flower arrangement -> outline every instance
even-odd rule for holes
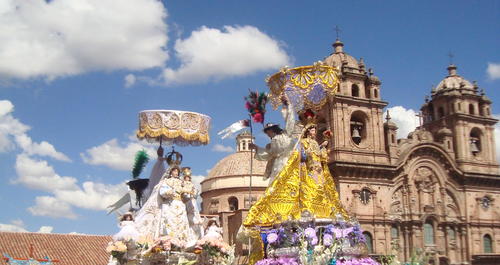
[[[298,260],[295,258],[289,258],[282,257],[278,258],[270,258],[261,260],[254,264],[257,265],[299,265]]]
[[[112,242],[109,242],[107,247],[106,250],[107,252],[111,254],[112,257],[117,259],[119,262],[123,261],[124,256],[126,253],[128,248],[127,247],[126,242],[120,241],[116,241]]]
[[[301,264],[322,265],[326,264],[333,265],[337,264],[348,265],[379,265],[376,261],[370,258],[356,258],[361,256],[358,248],[365,246],[366,241],[358,222],[353,222],[338,221],[325,225],[316,225],[313,223],[305,223],[295,222],[285,223],[278,227],[273,229],[262,231],[262,237],[264,242],[267,246],[268,258],[260,261],[257,265]]]
[[[249,95],[245,97],[245,102],[246,100],[245,106],[246,108],[249,112],[252,118],[255,123],[264,123],[264,118],[266,111],[265,105],[267,104],[268,98],[267,94],[265,93],[253,92],[251,91]]]
[[[234,247],[233,247],[221,240],[210,238],[203,238],[197,242],[197,249],[201,249],[201,255],[205,257],[206,260],[208,260],[209,264],[213,264],[228,265],[233,263],[234,257]]]

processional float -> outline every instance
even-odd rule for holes
[[[291,203],[292,198],[305,198],[298,195],[302,192],[311,192],[311,185],[317,184],[304,183],[305,179],[302,172],[308,172],[301,140],[307,128],[306,121],[302,130],[298,130],[298,143],[296,147],[297,153],[291,154],[286,167],[293,165],[294,154],[298,157],[298,170],[294,171],[290,168],[285,169],[289,172],[296,172],[298,182],[289,185],[284,181],[280,183],[280,178],[287,173],[279,174],[260,199],[252,206],[238,237],[246,244],[248,237],[250,251],[249,264],[263,265],[268,264],[288,264],[292,265],[307,264],[322,265],[345,264],[359,265],[379,264],[368,256],[364,236],[357,220],[348,216],[345,210],[331,208],[330,214],[325,214],[325,210],[314,212],[314,201],[301,201],[297,199],[296,204]],[[313,116],[325,107],[334,97],[337,92],[340,83],[338,69],[319,62],[313,65],[291,68],[283,68],[266,80],[270,90],[268,97],[275,110],[282,104],[290,105],[301,117]],[[330,187],[332,195],[338,201],[338,194],[331,179]],[[332,137],[332,132],[327,128],[322,135],[323,139],[328,140]],[[289,191],[282,187],[287,186]],[[329,171],[326,175],[331,177]],[[323,169],[328,171],[328,166]]]
[[[191,171],[189,167],[179,168],[182,161],[182,155],[174,150],[174,146],[196,146],[207,145],[210,140],[209,132],[211,118],[206,115],[194,112],[174,110],[147,110],[139,112],[139,127],[136,134],[137,139],[159,144],[158,152],[159,158],[157,164],[166,161],[170,168],[178,168],[177,174],[181,175],[185,180],[177,180],[164,191],[172,193],[171,197],[166,198],[161,190],[173,178],[168,170],[160,177],[155,180],[141,179],[137,177],[140,173],[138,168],[145,167],[141,161],[147,161],[147,154],[138,152],[133,172],[134,179],[126,183],[135,191],[139,209],[134,213],[130,212],[122,216],[121,225],[122,229],[114,236],[107,249],[111,255],[109,264],[161,265],[166,264],[230,264],[234,258],[233,249],[223,241],[217,232],[213,232],[211,237],[197,235],[189,238],[189,242],[180,235],[165,227],[176,223],[165,220],[176,216],[169,216],[169,212],[164,212],[163,204],[165,200],[171,203],[170,209],[179,209],[187,217],[188,213],[186,209],[193,208],[191,214],[199,217],[199,212],[195,206],[196,192],[190,193],[183,193],[187,186],[185,177],[191,177]],[[201,228],[201,217],[197,224],[196,217],[186,218],[178,220],[193,221],[196,228]],[[172,146],[172,150],[163,159],[163,150],[162,145]],[[179,222],[179,227],[188,224]],[[186,198],[186,194],[192,196]],[[186,228],[192,229],[191,225]]]

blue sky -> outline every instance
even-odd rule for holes
[[[203,147],[179,148],[199,179],[234,146],[234,139],[219,140],[215,132],[244,117],[243,98],[250,89],[266,90],[264,78],[285,65],[294,66],[311,64],[330,55],[335,37],[335,25],[341,28],[340,38],[344,43],[346,52],[357,58],[361,57],[382,81],[381,95],[390,107],[403,106],[395,117],[405,133],[417,122],[412,111],[418,109],[431,88],[446,76],[450,52],[454,54],[453,62],[458,66],[458,73],[469,80],[476,80],[494,102],[492,112],[500,115],[500,51],[500,3],[495,1],[318,1],[313,3],[301,1],[189,1],[121,0],[118,5],[110,0],[83,0],[75,3],[59,0],[49,1],[32,0],[20,2],[8,0],[0,4],[0,126],[0,202],[5,206],[0,216],[0,230],[35,231],[39,230],[66,233],[112,234],[117,230],[114,216],[107,216],[103,207],[121,195],[125,188],[123,183],[129,179],[133,153],[144,146],[133,138],[138,122],[138,111],[146,109],[175,109],[201,112],[212,117],[211,144]],[[281,122],[277,113],[270,113],[268,121]],[[263,145],[267,139],[260,134],[256,140]]]

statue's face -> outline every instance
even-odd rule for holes
[[[269,129],[270,130],[266,130],[265,133],[269,138],[273,138],[276,134],[274,131]]]
[[[316,136],[316,128],[312,127],[314,128],[310,128],[308,131],[308,135],[313,138],[317,137]]]
[[[172,169],[171,173],[171,177],[178,178],[179,176],[179,170],[175,168],[176,169]]]

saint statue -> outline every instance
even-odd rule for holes
[[[314,121],[314,115],[311,111],[304,120],[304,128],[297,145],[293,148],[284,165],[277,173],[274,180],[266,190],[264,196],[259,199],[251,208],[244,222],[244,226],[248,227],[259,226],[271,226],[290,219],[297,220],[305,212],[316,218],[329,218],[338,216],[340,214],[343,218],[348,219],[348,215],[340,202],[338,194],[335,187],[334,181],[327,165],[328,159],[327,144],[328,146],[328,138],[320,144],[317,141],[317,127]]]
[[[286,163],[290,154],[295,144],[292,135],[295,125],[295,120],[293,110],[292,108],[285,104],[284,103],[282,110],[282,115],[286,123],[285,130],[281,129],[279,125],[270,123],[266,124],[264,128],[264,132],[272,141],[264,148],[258,146],[252,143],[248,146],[253,149],[256,149],[255,159],[263,161],[268,161],[266,167],[264,174],[264,179],[270,179],[269,183],[272,184],[276,176],[282,169]]]
[[[201,238],[203,235],[203,231],[202,226],[203,220],[200,215],[198,206],[197,202],[198,192],[191,180],[191,168],[187,167],[182,168],[183,178],[183,198],[186,208],[189,224],[190,233],[194,234],[197,238]]]
[[[196,190],[190,181],[182,180],[180,177],[179,161],[173,159],[170,155],[168,159],[170,167],[168,171],[164,174],[159,182],[153,189],[149,198],[142,208],[137,212],[135,224],[141,236],[152,241],[164,236],[174,237],[179,241],[183,243],[185,248],[189,248],[195,245],[201,236],[201,219],[196,204]]]
[[[148,185],[143,194],[144,202],[145,200],[146,202],[155,186],[159,183],[161,178],[164,174],[166,170],[165,167],[165,162],[166,158],[163,157],[164,151],[164,149],[160,146],[157,150],[157,160],[154,165],[151,172],[149,179]]]

